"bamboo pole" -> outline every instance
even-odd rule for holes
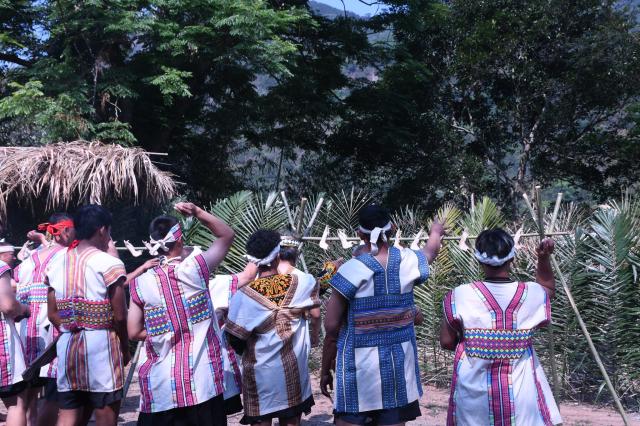
[[[127,394],[135,372],[136,367],[142,347],[143,347],[143,341],[139,341],[137,345],[136,350],[132,359],[131,363],[126,380],[124,385],[123,394],[123,400],[126,399]]]
[[[548,337],[548,346],[551,368],[553,391],[557,399],[561,396],[561,385],[558,377],[558,373],[555,346],[555,341],[552,318],[550,318],[550,322],[547,329]],[[544,239],[546,231],[544,223],[544,213],[542,205],[541,186],[535,186],[535,193],[537,209],[537,225],[539,232],[539,240],[541,244]],[[561,200],[561,197],[557,197],[554,212],[557,214]]]
[[[617,393],[611,381],[604,365],[592,340],[589,332],[584,322],[574,299],[570,288],[566,280],[554,255],[552,253],[550,257],[552,265],[560,279],[562,287],[566,295],[570,305],[575,315],[582,332],[587,341],[591,353],[597,365],[614,400],[616,407],[620,414],[625,425],[630,425],[629,420],[624,409]],[[536,216],[526,194],[522,194],[525,200],[535,221]]]

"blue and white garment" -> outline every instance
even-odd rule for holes
[[[413,287],[426,281],[429,271],[427,259],[422,252],[404,248],[390,247],[386,269],[370,254],[364,254],[343,264],[331,281],[331,286],[349,301],[347,320],[339,334],[336,365],[335,390],[335,411],[343,413],[356,413],[401,407],[418,400],[422,394],[414,325],[415,311]]]

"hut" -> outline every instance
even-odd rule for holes
[[[128,148],[116,145],[78,140],[73,142],[59,143],[28,147],[0,147],[0,223],[5,224],[5,231],[10,230],[14,240],[22,239],[23,232],[55,210],[73,210],[79,205],[87,203],[98,203],[107,205],[113,208],[120,207],[135,211],[161,206],[175,196],[175,183],[171,173],[159,169],[150,158],[150,154],[139,148]]]

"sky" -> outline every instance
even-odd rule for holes
[[[369,6],[357,0],[343,0],[345,6],[347,10],[355,13],[359,15],[375,14],[381,9],[380,5]],[[319,2],[327,4],[338,9],[343,9],[343,4],[341,0],[316,0]],[[364,0],[371,4],[374,1],[368,0]]]

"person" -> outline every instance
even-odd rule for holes
[[[23,350],[15,323],[30,315],[29,306],[21,303],[17,300],[11,283],[12,279],[12,269],[16,261],[13,245],[5,242],[0,242],[0,335],[2,342],[0,346],[0,398],[7,409],[6,425],[11,426],[22,426],[27,424],[27,411],[29,404],[28,384],[23,380],[22,375],[26,367]]]
[[[433,224],[427,244],[420,250],[392,247],[388,242],[394,230],[388,210],[378,205],[369,205],[359,212],[359,235],[368,247],[355,258],[344,263],[330,282],[333,290],[327,305],[325,317],[325,337],[321,369],[321,392],[329,398],[333,389],[333,376],[331,371],[335,369],[335,386],[334,409],[335,423],[340,426],[368,424],[372,422],[379,425],[401,425],[420,416],[419,399],[422,395],[414,323],[416,313],[413,295],[413,286],[426,282],[430,266],[439,251],[443,227],[437,220]]]
[[[224,377],[224,402],[226,416],[241,412],[243,408],[240,395],[242,391],[241,359],[230,344],[224,332],[226,320],[228,315],[229,303],[232,297],[241,289],[257,277],[257,265],[248,261],[243,271],[235,274],[227,275],[218,274],[209,282],[209,289],[216,318],[214,324],[219,338],[222,343],[222,350]]]
[[[144,341],[144,351],[140,356],[139,379],[141,395],[138,425],[227,425],[223,404],[223,367],[221,343],[215,330],[212,305],[208,287],[210,274],[224,259],[234,239],[234,231],[220,219],[191,203],[177,203],[175,209],[184,216],[197,218],[217,238],[205,252],[195,248],[190,252],[184,247],[181,228],[177,218],[170,216],[159,216],[150,223],[150,236],[153,244],[159,244],[160,265],[132,280],[130,284],[131,303],[128,320],[128,331],[131,339]]]
[[[555,292],[555,280],[549,259],[555,244],[551,239],[544,239],[537,249],[536,282],[519,282],[510,278],[511,267],[516,251],[513,238],[502,229],[492,229],[480,232],[475,245],[475,255],[484,273],[484,280],[459,286],[447,293],[443,302],[445,316],[441,326],[440,341],[443,348],[455,351],[453,373],[447,420],[447,425],[495,425],[514,424],[525,426],[560,424],[562,420],[544,373],[533,348],[532,339],[536,329],[549,323],[551,319],[550,302]]]
[[[75,233],[72,217],[66,213],[55,213],[49,218],[49,222],[38,226],[38,230],[46,232],[53,239],[50,243],[44,234],[34,230],[27,234],[28,239],[40,245],[16,268],[15,277],[17,288],[17,297],[20,302],[29,305],[31,315],[19,323],[19,331],[25,354],[25,361],[28,367],[37,359],[54,340],[56,333],[48,318],[47,303],[47,296],[48,288],[45,282],[45,273],[49,264],[57,258],[65,255],[67,249],[75,239]],[[31,424],[42,426],[55,424],[58,416],[57,394],[55,361],[41,367],[38,377],[30,384],[29,399],[31,403],[28,412],[28,416]],[[38,395],[44,387],[44,403],[39,410],[38,406]]]
[[[301,241],[292,236],[283,236],[281,238],[281,248],[279,256],[278,274],[296,274],[300,279],[311,280],[315,279],[312,275],[304,272],[297,268],[296,265],[300,253],[299,252]],[[312,347],[318,346],[320,338],[321,320],[321,311],[320,306],[309,309],[310,333],[310,340]],[[320,292],[320,283],[318,283],[319,289]]]
[[[57,380],[59,413],[58,426],[86,425],[93,413],[98,426],[116,425],[123,393],[124,369],[130,358],[126,328],[126,303],[123,285],[127,277],[123,262],[107,253],[111,238],[112,216],[108,210],[98,205],[87,205],[79,208],[73,218],[77,242],[62,256],[50,262],[45,276],[48,286],[48,318],[60,334],[57,344]]]
[[[314,404],[308,368],[308,360],[310,348],[307,315],[309,310],[320,305],[319,290],[315,279],[311,276],[294,274],[279,274],[280,234],[274,231],[258,230],[249,237],[246,246],[248,260],[258,265],[258,278],[243,288],[231,299],[225,331],[229,337],[231,344],[238,353],[242,353],[243,372],[242,377],[244,415],[239,423],[266,426],[271,425],[274,418],[279,419],[280,425],[299,426],[302,413],[308,414]]]

